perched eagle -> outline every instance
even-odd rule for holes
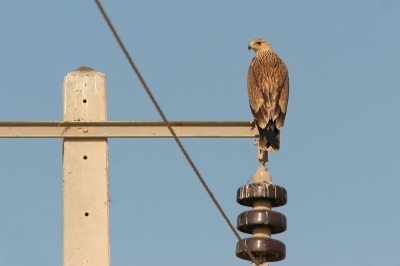
[[[277,151],[280,147],[280,129],[283,127],[286,114],[289,94],[289,82],[288,71],[285,64],[272,49],[269,43],[262,39],[258,38],[251,41],[248,47],[256,52],[255,56],[249,66],[247,82],[249,102],[252,113],[259,132],[259,146],[262,150],[271,151]]]

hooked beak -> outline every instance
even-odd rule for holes
[[[251,48],[250,43],[248,46],[248,49],[250,52]]]

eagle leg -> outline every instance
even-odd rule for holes
[[[261,149],[259,145],[259,140],[255,140],[253,145],[258,147],[258,158],[260,163],[264,166],[265,166],[265,163],[268,162],[268,151],[264,150]]]
[[[264,166],[265,166],[265,163],[268,162],[268,151],[262,150],[259,148],[258,149],[258,158],[260,163]]]

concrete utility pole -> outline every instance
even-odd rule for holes
[[[64,221],[63,238],[63,266],[84,265],[106,266],[110,265],[109,220],[108,169],[107,138],[85,139],[73,138],[67,139],[63,138],[63,217]],[[106,107],[106,78],[104,74],[88,68],[81,68],[65,76],[63,87],[63,121],[99,121],[103,122],[107,120]],[[89,129],[82,128],[83,133]]]
[[[63,218],[64,222],[63,241],[63,266],[89,265],[94,266],[110,266],[108,173],[108,162],[107,139],[111,137],[124,138],[155,138],[173,137],[163,122],[147,121],[143,122],[131,121],[107,121],[106,104],[106,78],[104,74],[86,67],[82,67],[66,75],[63,84],[63,121],[26,121],[0,122],[0,138],[63,138]],[[258,134],[257,130],[248,122],[223,122],[213,121],[198,122],[177,121],[170,122],[178,137],[195,138],[256,138]]]

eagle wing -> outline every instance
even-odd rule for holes
[[[247,84],[249,101],[250,106],[253,116],[257,122],[260,121],[261,125],[262,123],[264,128],[266,124],[261,122],[266,120],[264,118],[263,112],[261,108],[264,104],[264,89],[260,86],[259,82],[259,78],[256,77],[254,71],[254,67],[252,67],[252,66],[254,59],[253,60],[248,70]]]
[[[288,102],[289,96],[289,78],[286,67],[285,66],[286,73],[282,74],[286,74],[279,94],[279,98],[278,105],[279,103],[280,110],[279,114],[275,121],[275,125],[277,129],[281,129],[284,125],[284,120],[286,115]]]

